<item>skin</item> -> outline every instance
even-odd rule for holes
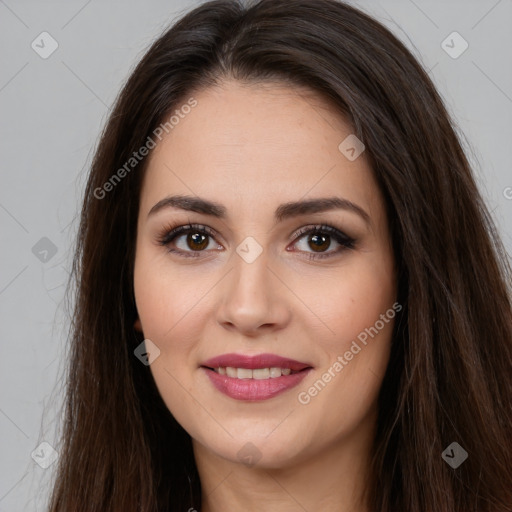
[[[331,105],[307,90],[276,83],[245,84],[229,79],[222,84],[193,94],[198,103],[157,145],[151,154],[141,191],[135,263],[134,287],[139,319],[135,324],[161,351],[150,368],[165,404],[192,438],[203,492],[202,512],[322,510],[327,511],[367,511],[360,499],[367,476],[370,447],[375,434],[377,398],[389,357],[393,320],[389,321],[330,381],[306,404],[299,403],[298,394],[308,390],[348,349],[360,333],[374,324],[396,302],[396,274],[384,202],[364,154],[350,162],[337,147],[353,131]],[[308,363],[314,368],[298,386],[266,401],[244,402],[226,396],[213,387],[200,365],[208,358],[230,352],[249,355],[268,352]],[[274,210],[284,202],[332,196],[346,198],[367,212],[370,221],[345,208],[306,214],[275,223]],[[225,219],[167,207],[148,216],[150,209],[164,197],[177,194],[194,195],[223,204],[228,214]],[[172,249],[200,253],[198,258],[179,256],[157,241],[170,227],[192,223],[209,226],[216,234],[201,251],[183,234],[169,244]],[[329,224],[355,239],[354,246],[337,253],[340,246],[329,234],[322,251],[331,257],[312,261],[307,256],[318,254],[309,234],[295,235],[300,228]],[[261,245],[262,253],[249,264],[235,250],[250,235]],[[244,464],[237,453],[250,441],[260,457],[255,465]]]

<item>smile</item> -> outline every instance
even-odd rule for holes
[[[289,375],[292,373],[298,373],[288,368],[282,368],[276,367],[252,369],[245,368],[223,367],[216,368],[212,368],[212,370],[221,375],[227,375],[228,377],[242,379],[253,379],[262,380],[272,378],[276,378]]]
[[[247,401],[260,401],[269,399],[282,393],[298,385],[309,372],[313,369],[311,365],[272,354],[262,354],[251,356],[236,354],[226,354],[208,360],[201,365],[201,369],[205,372],[213,386],[222,393],[233,399]]]

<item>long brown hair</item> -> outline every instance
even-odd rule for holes
[[[66,404],[59,464],[50,505],[51,512],[188,510],[201,507],[200,485],[189,438],[160,398],[148,366],[143,365],[132,353],[142,339],[132,326],[137,315],[133,295],[133,263],[140,188],[147,157],[109,187],[104,186],[147,140],[174,109],[197,91],[228,78],[256,82],[275,80],[307,87],[331,102],[366,146],[366,155],[386,199],[399,277],[399,301],[403,306],[402,319],[395,327],[389,364],[379,398],[379,415],[367,499],[372,512],[512,512],[512,369],[511,270],[491,218],[479,194],[469,164],[449,116],[429,77],[408,50],[386,28],[359,10],[334,0],[263,0],[246,4],[230,0],[218,0],[200,5],[177,22],[154,43],[132,73],[119,96],[99,142],[85,192],[73,271],[77,285],[70,343]],[[442,452],[454,441],[467,451],[468,459],[455,470],[442,459]]]

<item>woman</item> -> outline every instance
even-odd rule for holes
[[[78,282],[62,449],[50,511],[196,511],[265,510],[499,512],[512,511],[512,348],[510,268],[443,103],[425,72],[399,41],[385,28],[355,8],[332,0],[265,0],[245,6],[231,0],[219,0],[196,7],[154,43],[125,84],[103,134],[90,173],[83,206],[74,273]]]

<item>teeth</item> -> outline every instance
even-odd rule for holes
[[[276,367],[266,368],[252,369],[228,367],[218,367],[213,370],[220,375],[227,375],[228,377],[242,379],[250,379],[263,380],[271,378],[276,378],[290,375],[292,372],[290,368],[280,368]]]
[[[253,375],[253,373],[251,369],[239,368],[235,371],[237,371],[237,378],[240,379],[251,379]]]
[[[264,368],[262,369],[256,369],[252,370],[252,377],[255,379],[260,379],[258,380],[266,379],[270,378],[270,369],[268,368]]]
[[[228,377],[237,378],[237,369],[232,367],[226,367],[226,373]]]
[[[281,368],[275,367],[271,367],[270,370],[270,377],[273,378],[280,377],[281,375]]]

